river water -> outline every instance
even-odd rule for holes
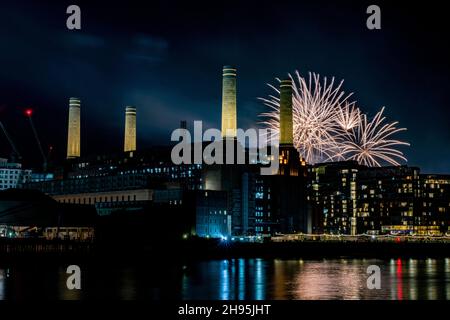
[[[111,264],[80,264],[81,276],[81,290],[68,290],[66,283],[69,275],[65,272],[68,265],[42,263],[3,265],[0,260],[0,300],[40,299],[65,300],[92,299],[148,299],[153,300],[176,299],[262,300],[279,299],[309,300],[313,299],[340,300],[344,299],[389,300],[450,299],[450,258],[434,259],[350,259],[327,259],[317,260],[295,259],[286,260],[278,259],[232,259],[200,261],[183,264],[175,264],[168,261],[152,261],[141,265]],[[368,289],[367,284],[368,277],[367,268],[372,265],[380,267],[380,289]]]

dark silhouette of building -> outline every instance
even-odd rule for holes
[[[92,240],[95,234],[96,215],[95,208],[88,206],[59,203],[50,197],[36,190],[10,189],[0,192],[0,236],[16,238],[31,237],[53,239]]]

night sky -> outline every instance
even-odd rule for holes
[[[245,128],[257,126],[258,114],[266,109],[256,98],[271,93],[266,83],[297,69],[304,75],[311,71],[345,80],[344,91],[353,92],[359,107],[370,115],[386,105],[386,116],[409,130],[395,137],[411,143],[411,147],[403,149],[410,165],[418,166],[426,173],[450,173],[450,109],[449,88],[450,56],[447,12],[442,1],[429,1],[419,4],[400,1],[381,2],[315,1],[225,1],[196,2],[152,1],[133,2],[55,1],[50,2],[2,0],[0,6],[0,116],[23,156],[26,165],[39,165],[39,154],[29,124],[22,113],[25,107],[35,108],[34,121],[44,146],[54,145],[54,158],[64,158],[66,149],[68,98],[74,96],[82,99],[82,155],[120,151],[123,147],[124,107],[131,104],[138,108],[138,148],[169,143],[171,131],[178,127],[180,120],[187,120],[192,127],[192,120],[203,120],[206,126],[220,128],[221,100],[221,70],[223,65],[230,64],[238,67],[238,127]],[[72,32],[66,28],[66,7],[71,4],[79,4],[82,14],[82,30]],[[371,31],[366,28],[366,7],[377,3],[382,9],[382,30]],[[6,139],[0,135],[0,157],[8,157],[11,151]]]

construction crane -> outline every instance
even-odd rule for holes
[[[42,145],[39,138],[35,127],[32,119],[33,111],[31,108],[29,108],[25,110],[25,115],[28,117],[33,133],[39,148],[43,161],[43,171],[46,172],[47,170],[47,158],[43,150]]]
[[[13,151],[11,157],[12,158],[11,161],[13,162],[17,162],[21,160],[21,156],[12,139],[11,138],[2,122],[0,120],[0,126],[3,132],[11,147]]]

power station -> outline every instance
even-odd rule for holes
[[[441,235],[449,232],[449,213],[450,175],[421,175],[418,167],[393,167],[369,168],[354,161],[332,162],[308,166],[294,146],[294,121],[293,107],[294,81],[287,77],[279,81],[279,153],[270,154],[272,162],[278,160],[279,168],[275,175],[263,175],[259,170],[265,163],[247,161],[252,150],[239,140],[237,134],[236,69],[225,65],[222,76],[222,141],[223,155],[231,155],[233,161],[220,163],[192,163],[175,164],[172,159],[172,145],[160,146],[145,150],[136,150],[136,107],[125,106],[124,143],[117,147],[125,152],[80,158],[80,99],[70,97],[67,157],[72,160],[59,167],[51,168],[51,176],[24,170],[19,176],[0,181],[0,188],[21,188],[39,190],[59,202],[94,206],[100,216],[120,212],[133,212],[131,219],[139,219],[134,213],[139,212],[148,219],[136,224],[144,227],[150,223],[162,227],[157,229],[162,238],[169,229],[178,238],[195,234],[200,237],[253,240],[257,237],[285,235],[298,237],[302,234],[321,233],[355,235],[369,233],[376,234],[403,233],[425,235]],[[19,165],[0,160],[0,171],[8,172],[21,170]],[[19,154],[8,134],[0,121],[0,125],[17,159]],[[245,154],[244,164],[235,160],[238,149]],[[187,129],[187,121],[181,121],[180,128]],[[24,112],[31,120],[32,110],[28,109]],[[185,131],[183,141],[188,141],[189,132]],[[201,141],[202,150],[211,144]],[[418,223],[416,219],[424,216],[428,218]],[[36,129],[32,128],[39,146]],[[428,203],[426,208],[415,203]],[[127,236],[138,234],[134,229]],[[46,158],[41,148],[44,163]],[[402,203],[411,203],[406,208]],[[232,154],[229,145],[233,146]]]
[[[68,128],[67,151],[67,159],[71,159],[80,157],[80,99],[71,97],[69,100],[69,113]]]
[[[124,144],[124,152],[127,152],[136,151],[136,108],[131,106],[127,106],[125,109],[125,121]]]
[[[223,66],[223,75],[222,98],[222,122],[221,126],[223,138],[236,138],[237,133],[237,122],[236,99],[236,68],[229,66]]]

